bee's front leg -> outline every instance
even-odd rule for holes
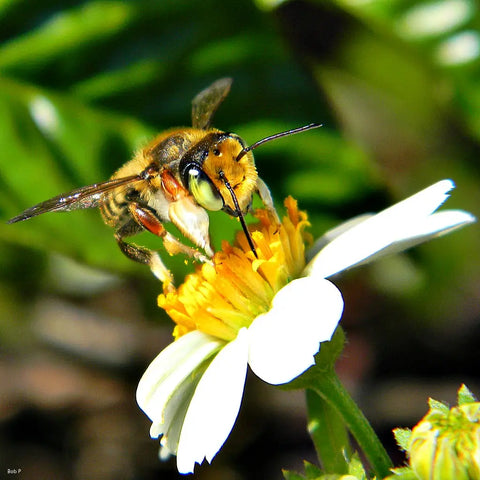
[[[205,209],[199,205],[188,195],[170,203],[168,212],[170,219],[175,226],[179,229],[182,234],[205,252],[207,256],[201,255],[201,257],[193,256],[203,262],[210,262],[209,257],[213,256],[214,252],[210,242],[209,229],[209,217]],[[192,250],[199,254],[200,253],[193,249]],[[181,248],[186,247],[180,244]]]
[[[144,228],[154,234],[162,238],[165,248],[169,254],[174,255],[180,253],[185,254],[201,262],[210,262],[210,259],[197,250],[184,244],[173,235],[166,230],[157,214],[149,207],[136,202],[131,202],[129,205],[129,211],[135,221]]]

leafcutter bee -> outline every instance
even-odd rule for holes
[[[218,80],[197,95],[192,102],[192,127],[173,128],[160,134],[114,174],[110,180],[83,187],[64,193],[31,207],[7,222],[13,223],[29,219],[47,212],[99,207],[106,224],[114,228],[114,236],[122,252],[132,260],[148,265],[155,276],[162,280],[165,289],[172,284],[172,275],[163,263],[157,252],[125,241],[129,237],[146,230],[162,238],[166,251],[172,254],[183,253],[201,262],[207,261],[214,255],[210,240],[208,210],[221,210],[239,219],[252,251],[256,255],[254,243],[246,227],[244,216],[251,207],[253,193],[257,193],[265,206],[276,216],[271,195],[267,186],[257,175],[252,150],[267,141],[321,126],[312,124],[267,137],[249,146],[237,135],[212,128],[211,123],[214,114],[229,92],[232,81],[229,77]],[[172,222],[184,236],[203,252],[184,244],[163,227],[166,222]]]

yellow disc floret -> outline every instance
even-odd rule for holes
[[[198,330],[216,337],[229,341],[235,338],[240,328],[249,326],[256,317],[270,309],[272,300],[276,293],[290,281],[300,275],[305,266],[305,242],[311,238],[304,230],[308,223],[306,213],[298,210],[297,202],[289,196],[285,201],[287,214],[279,225],[267,209],[258,209],[254,215],[260,222],[248,227],[256,248],[257,258],[253,253],[243,232],[238,233],[233,245],[223,241],[222,249],[213,256],[213,265],[205,263],[198,267],[195,273],[189,275],[178,289],[159,296],[158,303],[176,323],[174,335],[177,338],[193,330]]]

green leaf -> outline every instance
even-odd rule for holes
[[[478,402],[476,398],[473,394],[464,383],[463,383],[458,392],[458,402],[457,402],[459,406],[471,403],[473,403]]]
[[[410,444],[411,432],[412,434],[411,429],[405,428],[395,428],[393,431],[394,436],[397,443],[400,448],[404,451],[408,451],[408,449]]]
[[[443,414],[447,414],[449,411],[449,407],[446,403],[430,398],[428,400],[430,411],[437,411]]]
[[[285,480],[305,480],[305,477],[298,473],[291,471],[286,470],[282,470],[282,473]]]
[[[40,69],[54,60],[69,54],[75,51],[92,45],[112,36],[129,27],[134,18],[134,7],[132,3],[107,0],[87,3],[79,8],[64,11],[52,17],[36,29],[14,40],[3,44],[0,48],[0,69],[4,72],[12,72],[16,73]]]
[[[348,464],[348,473],[354,477],[359,480],[365,480],[368,478],[366,473],[365,468],[360,459],[358,453],[355,453],[351,458]]]
[[[418,480],[419,477],[418,477],[410,467],[400,467],[398,468],[392,469],[393,474],[386,477],[384,480]]]
[[[311,463],[307,461],[304,461],[304,467],[307,480],[308,479],[314,479],[319,477],[325,473],[318,466]]]

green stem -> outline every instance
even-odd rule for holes
[[[348,428],[358,443],[367,458],[374,473],[379,478],[383,478],[391,474],[390,469],[393,465],[385,450],[368,421],[362,412],[345,389],[334,372],[331,369],[329,372],[321,371],[319,375],[315,375],[315,381],[309,383],[308,387],[313,391],[322,399],[339,413]],[[311,370],[315,370],[314,366]]]
[[[365,416],[342,385],[335,373],[334,366],[336,360],[342,351],[345,343],[345,336],[342,329],[338,327],[332,339],[324,343],[315,358],[316,364],[283,388],[290,389],[304,389],[312,391],[307,396],[307,405],[309,409],[309,426],[310,430],[317,425],[324,431],[313,432],[312,436],[324,467],[328,469],[328,473],[340,473],[330,470],[337,467],[343,470],[339,456],[345,453],[348,457],[349,451],[345,439],[345,426],[351,432],[367,459],[373,471],[377,478],[384,478],[391,474],[390,470],[393,466],[385,450]],[[335,416],[328,416],[331,411],[335,411]],[[325,458],[333,454],[335,458]]]
[[[348,458],[350,458],[351,452],[350,440],[346,426],[338,411],[312,390],[307,388],[306,391],[306,396],[308,416],[308,430],[325,473],[340,474],[348,474]]]

